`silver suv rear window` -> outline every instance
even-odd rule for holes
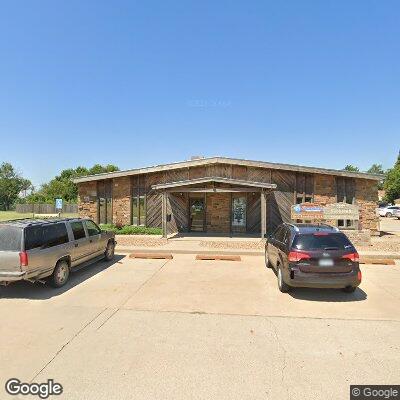
[[[0,251],[20,251],[22,243],[22,232],[23,232],[22,228],[17,227],[8,225],[4,225],[0,224]]]

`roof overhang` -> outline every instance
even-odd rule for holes
[[[184,191],[202,192],[207,191],[213,192],[220,191],[228,192],[239,191],[244,191],[245,187],[252,191],[257,191],[271,189],[276,189],[277,185],[276,184],[235,179],[219,177],[203,177],[205,178],[200,178],[166,183],[153,185],[152,190],[162,190],[179,192]],[[195,185],[204,184],[208,184],[210,183],[221,183],[231,185],[233,187],[192,187]]]
[[[78,183],[93,181],[143,174],[193,167],[210,165],[215,164],[221,164],[236,165],[277,170],[282,170],[299,172],[317,174],[322,174],[349,177],[380,181],[384,179],[383,175],[358,172],[312,167],[297,165],[248,160],[222,157],[210,157],[186,161],[134,169],[86,176],[74,179],[73,182]]]

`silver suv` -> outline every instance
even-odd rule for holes
[[[110,260],[114,257],[115,241],[115,233],[102,231],[92,220],[76,218],[74,219],[63,219],[41,220],[30,219],[9,221],[0,223],[0,284],[4,285],[17,280],[39,281],[45,278],[53,287],[61,287],[66,283],[69,277],[70,270],[78,266],[83,266],[102,259]]]

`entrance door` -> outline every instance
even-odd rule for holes
[[[232,198],[232,209],[231,226],[232,232],[237,233],[245,233],[247,225],[247,199],[245,195],[234,195]]]
[[[205,209],[205,203],[203,198],[191,198],[190,201],[190,231],[198,232],[202,232],[204,231]]]

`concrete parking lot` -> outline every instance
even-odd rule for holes
[[[137,260],[118,255],[113,263],[101,262],[73,274],[67,287],[57,290],[38,284],[19,283],[0,289],[1,334],[0,361],[1,398],[9,398],[4,391],[4,382],[13,376],[27,382],[43,382],[51,378],[63,385],[65,399],[313,399],[349,399],[349,384],[398,384],[400,380],[400,266],[362,265],[363,283],[355,293],[349,295],[335,290],[298,289],[289,294],[282,294],[277,290],[276,279],[272,271],[265,268],[262,257],[254,256],[243,257],[241,262],[217,261],[194,261],[194,255],[182,254],[171,260]]]

